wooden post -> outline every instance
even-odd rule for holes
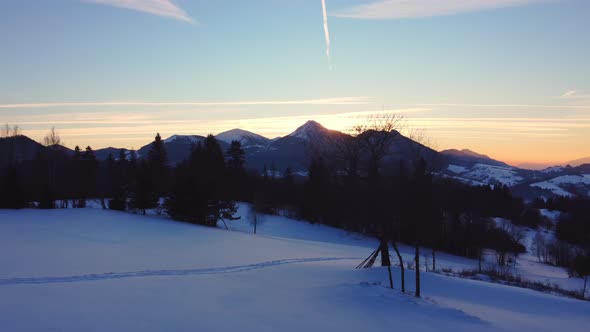
[[[395,242],[395,241],[392,240],[392,245],[395,251],[398,258],[400,264],[401,274],[401,286],[402,292],[406,293],[405,292],[405,273],[403,259]]]
[[[420,287],[420,264],[419,253],[420,255],[419,245],[416,244],[415,249],[415,273],[416,289],[415,294],[416,298],[421,296]]]

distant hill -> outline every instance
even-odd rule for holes
[[[579,166],[585,164],[590,164],[590,156],[588,157],[582,158],[571,161],[566,164],[576,167],[574,166]]]
[[[5,166],[11,162],[20,162],[34,159],[37,154],[46,148],[39,143],[27,137],[27,136],[20,135],[15,137],[0,138],[0,166]]]
[[[448,157],[452,157],[453,161],[460,161],[463,163],[471,164],[472,167],[475,164],[480,163],[488,165],[500,166],[505,167],[510,167],[509,165],[503,162],[495,160],[486,155],[480,154],[472,151],[468,149],[458,150],[456,149],[442,150],[440,153]]]
[[[192,147],[198,143],[203,141],[206,137],[194,135],[174,135],[162,141],[167,151],[169,163],[172,165],[174,165],[180,162],[189,157]],[[140,148],[137,152],[139,158],[146,158],[153,143],[152,142]]]
[[[95,151],[95,155],[98,160],[107,160],[110,154],[114,159],[118,159],[120,155],[121,150],[122,151],[127,155],[129,154],[130,150],[122,148],[107,147],[109,148],[99,149]]]

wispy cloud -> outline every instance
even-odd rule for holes
[[[577,100],[584,99],[589,99],[590,101],[590,93],[586,93],[585,91],[581,90],[569,90],[571,91],[567,91],[558,97],[560,99],[566,99],[570,100],[577,99]]]
[[[575,109],[577,109],[579,114],[582,115],[590,116],[590,92],[583,90],[569,90],[560,95],[554,98],[557,99],[569,105]]]
[[[509,109],[511,108],[518,109],[524,108],[535,109],[589,109],[590,105],[568,105],[570,104],[562,105],[533,104],[480,104],[458,103],[419,103],[417,104],[411,104],[414,106],[439,107],[447,107],[470,108],[484,108]]]
[[[336,13],[335,16],[342,17],[360,19],[393,19],[416,18],[451,15],[470,12],[499,8],[519,6],[550,1],[555,0],[411,0],[375,0],[368,3],[342,10]]]
[[[328,59],[329,60],[330,60],[331,54],[331,44],[329,28],[328,21],[328,15],[327,11],[326,0],[322,0],[323,18],[324,31],[325,35],[326,45],[326,52]]]
[[[196,22],[185,12],[170,0],[85,0],[85,1],[98,4],[108,5],[116,7],[129,9],[147,13],[159,16],[167,17],[193,24]]]
[[[94,102],[68,102],[46,103],[30,103],[8,104],[0,104],[0,109],[34,109],[45,108],[68,107],[112,107],[125,106],[129,107],[136,106],[146,107],[153,106],[192,106],[196,107],[221,106],[257,106],[280,105],[361,105],[370,103],[370,97],[344,97],[340,98],[327,98],[315,99],[293,100],[280,100],[274,101],[270,100],[254,101],[242,101],[198,102],[154,102],[132,101]]]

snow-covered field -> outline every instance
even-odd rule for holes
[[[0,211],[0,330],[5,331],[392,331],[586,331],[590,321],[590,303],[513,287],[428,273],[423,274],[422,300],[399,292],[399,269],[393,268],[396,290],[388,289],[387,275],[383,267],[361,270],[353,269],[378,245],[373,239],[324,226],[295,221],[284,217],[266,216],[258,228],[259,235],[250,234],[252,227],[246,220],[231,222],[229,231],[177,223],[158,216],[141,216],[97,209],[46,210]],[[476,266],[472,260],[441,254],[437,256],[437,266],[459,269]],[[408,290],[414,290],[413,273],[407,275]],[[411,260],[411,248],[403,247],[406,261]],[[246,218],[247,206],[241,205],[240,212]]]
[[[518,184],[524,180],[517,172],[515,168],[510,167],[496,166],[478,163],[474,165],[471,169],[455,165],[449,165],[448,170],[453,173],[458,175],[460,178],[468,180],[467,183],[472,183],[471,180],[475,183],[488,184],[494,184],[498,183],[503,185],[512,186]]]
[[[576,196],[561,187],[565,185],[577,186],[583,188],[586,186],[590,186],[590,174],[584,174],[582,175],[566,175],[557,177],[549,180],[531,184],[531,186],[537,187],[549,190],[556,195],[561,196],[571,197]],[[581,194],[587,194],[582,191]],[[588,194],[590,197],[590,190]]]

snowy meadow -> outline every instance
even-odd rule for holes
[[[143,216],[94,208],[81,209],[0,211],[0,326],[7,331],[285,331],[360,331],[387,331],[393,329],[416,331],[554,331],[561,328],[570,331],[586,331],[590,318],[589,302],[483,281],[471,280],[431,273],[422,273],[422,299],[413,298],[413,274],[406,274],[407,294],[399,292],[399,269],[393,266],[394,290],[390,289],[385,267],[356,270],[356,266],[379,244],[375,239],[333,228],[277,216],[263,216],[255,236],[248,220],[248,205],[240,204],[241,219],[228,224],[229,230],[210,228],[174,222],[163,216]],[[522,274],[539,279],[546,278],[578,288],[581,279],[568,279],[566,273],[540,266],[523,258]],[[476,266],[477,261],[442,254],[436,259],[440,268],[465,269]],[[401,247],[405,259],[411,260],[411,247]]]

